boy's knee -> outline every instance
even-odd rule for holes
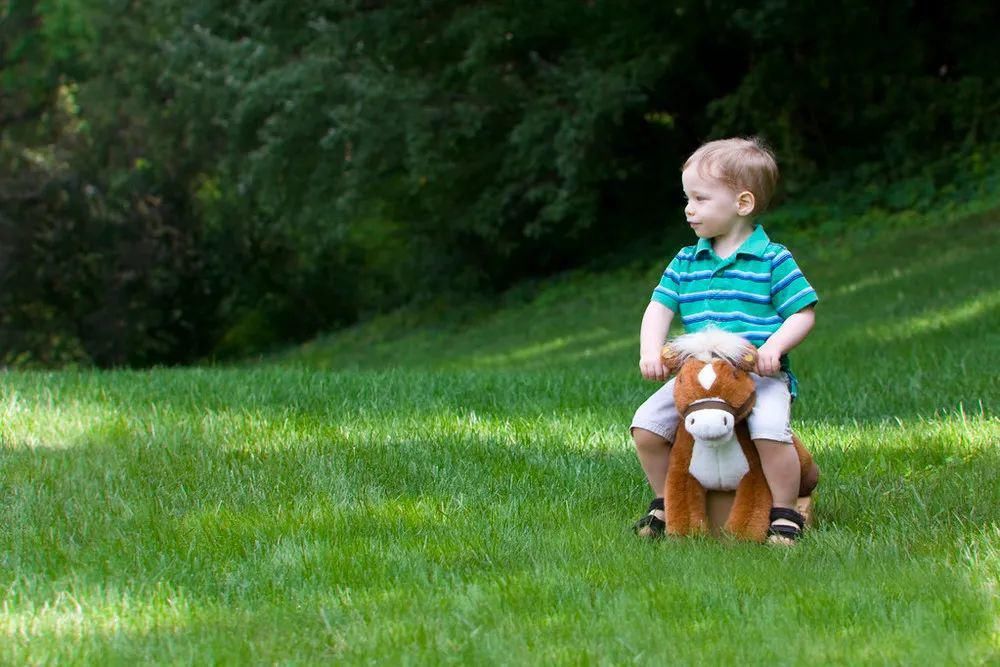
[[[669,448],[671,443],[667,438],[651,431],[638,427],[631,428],[631,434],[637,449],[644,450],[659,450]]]
[[[789,434],[786,441],[785,436],[778,435],[771,437],[760,437],[752,438],[752,441],[759,452],[762,448],[769,449],[774,449],[779,450],[785,448],[789,448],[794,451],[793,441]]]
[[[799,460],[797,451],[793,444],[774,440],[762,439],[754,439],[754,444],[760,457],[761,463],[766,472],[781,472],[788,475],[799,474]]]

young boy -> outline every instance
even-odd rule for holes
[[[779,175],[774,156],[758,139],[731,139],[708,142],[691,155],[682,168],[682,185],[687,199],[685,218],[699,240],[696,245],[683,248],[668,265],[645,311],[640,332],[640,370],[644,378],[664,382],[669,374],[659,356],[674,314],[679,314],[686,331],[691,332],[713,326],[739,334],[758,347],[757,374],[753,374],[758,398],[748,421],[750,434],[758,451],[773,497],[770,533],[794,541],[802,530],[802,517],[794,510],[800,483],[800,470],[789,427],[791,401],[795,397],[796,381],[789,368],[786,353],[803,341],[814,325],[814,306],[818,299],[787,249],[770,241],[762,227],[754,223],[755,217],[767,208]],[[659,536],[664,532],[664,508],[662,496],[672,443],[678,423],[671,379],[638,408],[630,427],[639,459],[655,497],[647,513],[633,527],[642,536]]]

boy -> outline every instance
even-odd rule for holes
[[[683,248],[669,264],[646,309],[640,331],[640,371],[645,379],[666,381],[668,373],[659,356],[674,314],[679,314],[688,333],[713,326],[742,335],[758,348],[757,374],[752,374],[757,388],[757,402],[747,422],[773,496],[770,533],[779,541],[795,541],[802,530],[802,517],[794,510],[800,483],[800,467],[792,442],[789,420],[797,383],[789,368],[786,353],[803,341],[814,325],[814,306],[818,298],[786,248],[771,242],[754,218],[767,207],[779,176],[773,155],[758,138],[711,141],[694,152],[682,167],[682,182],[687,201],[684,216],[699,240],[696,245]],[[664,509],[662,496],[672,443],[678,423],[671,379],[638,408],[630,428],[640,462],[656,497],[633,529],[642,536],[658,536],[664,533]]]

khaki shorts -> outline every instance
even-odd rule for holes
[[[756,385],[756,403],[747,420],[751,439],[756,440],[762,439],[792,444],[792,436],[790,425],[791,400],[787,376],[784,372],[772,377],[761,376],[751,373],[750,375]],[[679,419],[674,400],[674,379],[671,379],[652,395],[637,409],[632,421],[631,428],[642,428],[657,434],[673,443]]]

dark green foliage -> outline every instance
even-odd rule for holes
[[[78,363],[103,365],[170,363],[194,360],[213,349],[212,327],[217,319],[214,258],[184,181],[184,164],[172,140],[175,135],[151,102],[156,98],[153,60],[137,51],[138,35],[156,22],[147,12],[102,6],[100,13],[82,3],[20,3],[13,3],[3,18],[4,46],[2,95],[9,101],[0,161],[4,168],[0,181],[0,353],[2,363],[20,365]],[[114,35],[104,49],[97,49],[96,40]]]
[[[771,1],[734,12],[733,23],[747,39],[746,50],[754,56],[737,88],[708,107],[716,123],[713,133],[763,133],[771,139],[793,184],[808,182],[828,170],[853,169],[860,163],[873,162],[889,166],[894,177],[909,173],[929,157],[973,150],[977,141],[996,137],[996,127],[986,127],[988,120],[998,112],[998,55],[993,28],[1000,18],[995,4],[968,2],[947,5],[932,3],[842,3],[834,8],[824,3]]]
[[[735,134],[762,134],[776,147],[800,225],[817,225],[828,216],[827,191],[846,201],[845,182],[871,206],[897,210],[939,202],[944,190],[965,197],[950,165],[992,162],[988,147],[997,145],[998,56],[990,30],[1000,19],[993,3],[972,2],[946,9],[921,3],[884,5],[761,2],[612,3],[597,0],[505,3],[183,0],[166,6],[93,0],[53,3],[7,2],[2,11],[0,196],[3,236],[3,349],[6,362],[173,363],[205,356],[244,354],[305,337],[417,299],[450,301],[591,261],[639,239],[660,236],[679,205],[678,164],[701,140]],[[71,292],[51,288],[53,275],[71,279]],[[682,225],[665,235],[683,239]]]
[[[48,183],[38,197],[24,202],[0,222],[0,244],[4,249],[4,283],[18,288],[0,294],[3,325],[0,341],[8,355],[5,362],[26,365],[92,361],[104,366],[189,361],[211,350],[212,338],[199,325],[212,322],[214,310],[208,269],[197,230],[191,229],[182,197],[142,194],[134,189],[131,201],[105,197],[91,186],[68,180]]]

